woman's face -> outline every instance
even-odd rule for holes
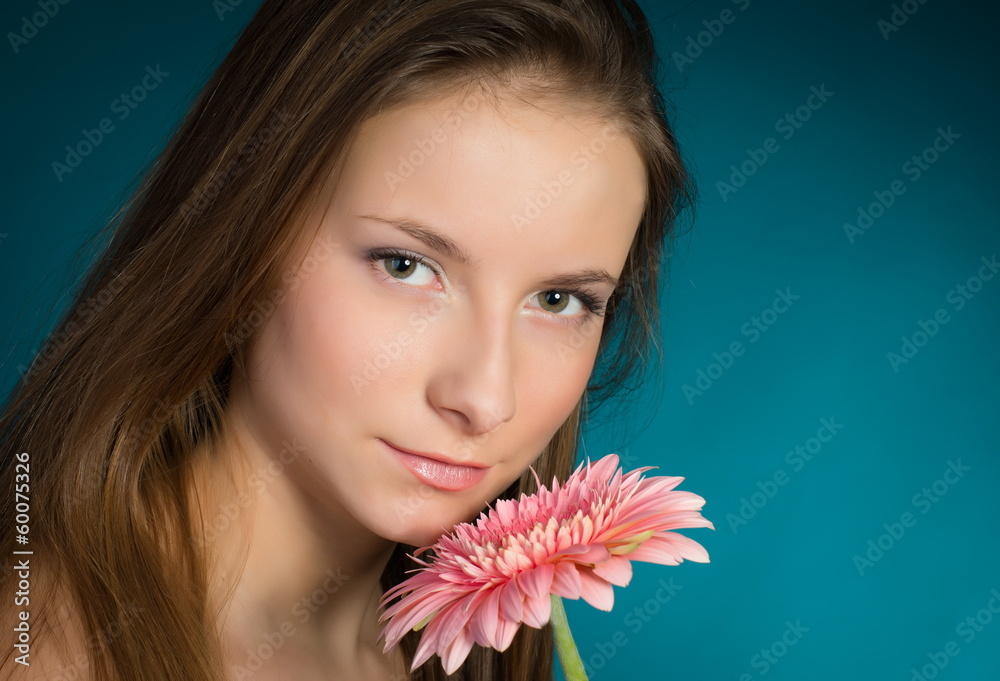
[[[533,463],[581,398],[593,367],[603,321],[598,313],[613,292],[640,220],[645,200],[646,172],[633,142],[612,126],[557,104],[506,104],[501,112],[487,99],[477,95],[426,100],[385,112],[365,123],[329,198],[329,212],[316,211],[317,236],[284,275],[288,288],[263,326],[250,356],[242,425],[266,453],[276,457],[284,440],[303,449],[289,471],[305,493],[384,538],[419,546],[430,544],[457,523],[471,520]],[[406,455],[397,447],[427,456]]]

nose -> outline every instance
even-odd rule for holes
[[[464,434],[470,436],[484,435],[511,419],[515,412],[514,371],[509,320],[505,321],[500,314],[489,314],[480,309],[478,314],[470,312],[470,322],[451,325],[441,337],[437,367],[428,384],[428,398],[436,410]]]

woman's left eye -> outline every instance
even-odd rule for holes
[[[584,307],[580,300],[574,295],[568,292],[556,290],[538,292],[533,298],[538,301],[540,308],[557,315],[570,317],[578,315]]]

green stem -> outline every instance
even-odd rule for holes
[[[557,653],[566,681],[587,681],[587,677],[583,663],[571,634],[566,614],[561,597],[555,594],[550,594],[551,600],[551,620]]]

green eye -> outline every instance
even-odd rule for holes
[[[406,284],[416,286],[423,286],[431,283],[438,274],[437,270],[422,258],[416,255],[392,249],[379,249],[368,253],[367,258],[373,264],[382,263],[378,269],[383,270],[391,277]],[[420,274],[422,268],[424,275]]]
[[[415,269],[416,261],[406,257],[398,256],[397,256],[382,259],[384,263],[391,263],[385,267],[387,271],[393,277],[406,279],[404,278]]]
[[[541,292],[536,296],[542,308],[550,312],[559,313],[565,310],[569,306],[573,295],[561,291],[551,290]],[[576,307],[580,307],[579,300]]]

